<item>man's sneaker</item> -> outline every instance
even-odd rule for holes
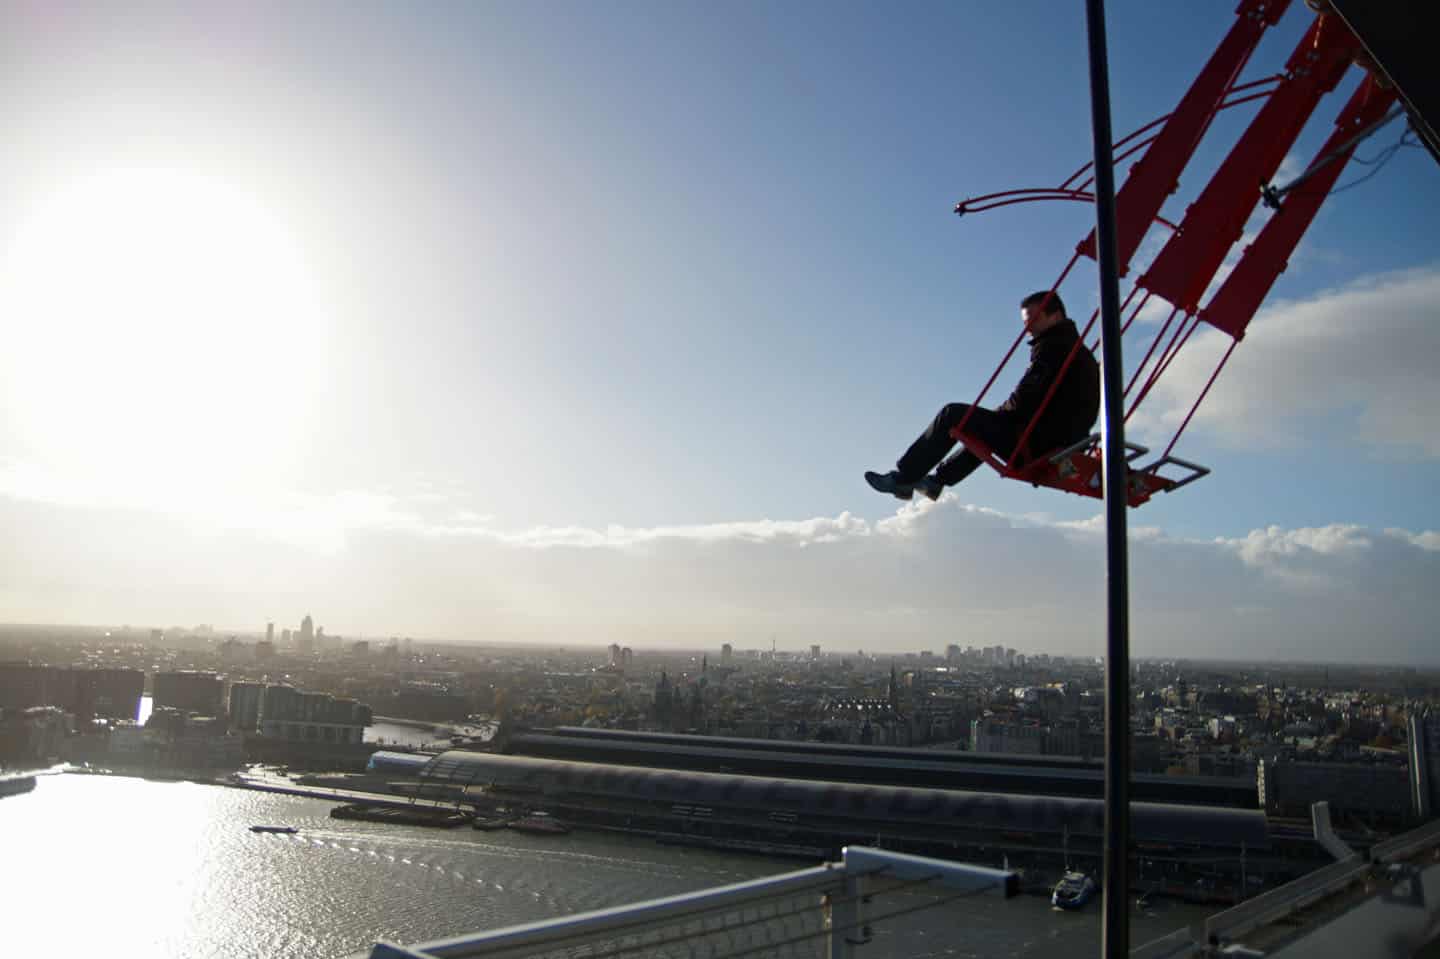
[[[913,493],[914,485],[901,482],[898,471],[893,470],[884,474],[868,471],[864,474],[867,482],[876,491],[890,494],[901,500],[911,500]]]
[[[945,489],[944,485],[934,474],[930,474],[915,483],[913,488],[921,493],[932,501],[938,500]]]

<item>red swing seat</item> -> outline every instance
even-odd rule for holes
[[[1016,456],[1013,463],[1006,462],[984,441],[957,427],[951,431],[951,436],[1004,477],[1077,495],[1098,499],[1103,498],[1103,470],[1100,452],[1100,433],[1093,433],[1074,444],[1039,457]],[[1132,508],[1142,505],[1157,493],[1171,492],[1208,474],[1209,468],[1172,456],[1159,460],[1142,470],[1129,470],[1127,477],[1127,502]],[[1149,447],[1127,441],[1127,465],[1149,453]],[[1188,470],[1188,475],[1177,477],[1162,475],[1158,469],[1169,464]]]

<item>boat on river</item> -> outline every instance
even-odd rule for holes
[[[473,828],[477,830],[490,831],[504,829],[510,826],[514,820],[510,817],[498,815],[492,816],[483,816],[477,815],[472,821]]]
[[[509,828],[522,832],[540,834],[565,834],[571,831],[569,826],[543,812],[536,812],[509,823]]]
[[[256,833],[295,834],[299,832],[299,828],[291,825],[251,825],[250,831]]]
[[[1072,871],[1064,874],[1052,891],[1051,904],[1059,909],[1076,910],[1083,908],[1096,893],[1096,884],[1090,876],[1084,872]]]

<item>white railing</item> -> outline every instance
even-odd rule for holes
[[[1193,932],[1188,928],[1180,928],[1165,936],[1146,943],[1131,950],[1130,959],[1184,959],[1195,955],[1199,948],[1196,941],[1199,931]]]
[[[1402,861],[1424,851],[1440,847],[1440,821],[1435,821],[1373,846],[1368,857],[1353,855],[1315,870],[1284,885],[1209,917],[1193,928],[1184,928],[1132,950],[1131,959],[1175,959],[1202,954],[1208,944],[1233,942],[1263,926],[1275,922],[1342,891],[1353,883],[1373,875],[1377,865]]]
[[[1255,929],[1290,915],[1316,902],[1338,893],[1350,884],[1368,874],[1371,865],[1362,856],[1353,857],[1321,867],[1290,882],[1206,919],[1204,923],[1204,938],[1208,941],[1230,941],[1245,935]]]
[[[708,959],[785,956],[849,959],[869,939],[877,925],[958,899],[994,890],[1007,899],[1019,893],[1017,873],[862,847],[845,847],[841,861],[771,877],[617,907],[410,946],[377,943],[368,955],[369,959],[567,959],[574,957],[704,957]],[[903,895],[923,889],[943,894],[919,898]]]
[[[1389,863],[1407,859],[1420,852],[1433,847],[1440,846],[1440,819],[1416,829],[1378,844],[1371,848],[1371,859],[1379,863]]]

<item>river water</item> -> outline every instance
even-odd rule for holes
[[[377,939],[408,943],[663,896],[803,868],[803,862],[656,845],[645,838],[581,832],[555,837],[464,829],[442,830],[331,820],[331,802],[202,784],[87,775],[42,776],[34,792],[0,800],[0,877],[4,955],[144,955],[152,959],[337,958],[366,952]],[[990,895],[956,901],[876,926],[874,943],[859,953],[867,959],[940,957],[1068,957],[1099,954],[1099,902],[1079,914],[1055,912],[1043,899],[1023,896],[1007,902]],[[1204,916],[1198,909],[1175,904],[1156,915],[1133,912],[1132,944],[1142,943]],[[251,824],[296,825],[297,835],[253,834]]]

